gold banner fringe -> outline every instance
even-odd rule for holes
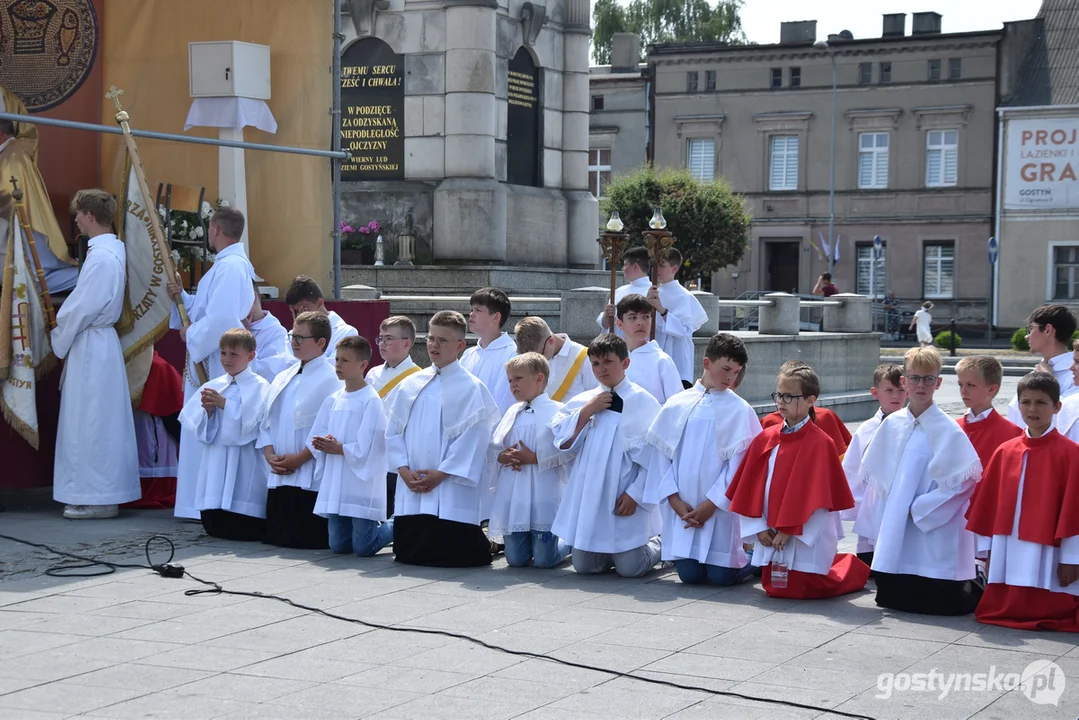
[[[0,408],[2,408],[4,418],[8,425],[11,427],[35,450],[39,450],[39,433],[23,421],[17,415],[3,400],[0,395]]]

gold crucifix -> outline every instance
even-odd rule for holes
[[[105,95],[106,99],[113,100],[116,106],[118,112],[123,110],[119,98],[124,94],[124,90],[120,89],[115,86],[110,86],[109,92]]]

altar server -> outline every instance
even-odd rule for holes
[[[630,362],[626,374],[630,381],[649,392],[661,405],[684,389],[673,360],[663,351],[655,340],[649,340],[653,308],[642,295],[630,294],[620,300],[617,307],[617,325],[625,334],[625,340],[629,353]]]
[[[541,317],[529,316],[518,322],[514,330],[518,353],[537,352],[545,356],[549,363],[551,376],[546,390],[553,401],[564,403],[582,392],[599,387],[588,361],[588,348],[571,340],[566,334],[553,334],[547,323]]]
[[[693,294],[679,283],[676,278],[682,266],[683,260],[681,253],[673,247],[666,250],[657,269],[658,286],[650,287],[646,296],[653,305],[654,310],[663,321],[663,332],[658,331],[658,320],[656,338],[662,350],[672,358],[678,370],[680,378],[688,383],[692,383],[695,377],[695,356],[693,335],[708,319],[707,313]]]
[[[711,338],[706,349],[702,376],[694,386],[669,399],[651,424],[647,440],[654,448],[645,497],[646,502],[659,505],[663,523],[663,560],[672,560],[681,581],[688,584],[732,585],[751,575],[753,570],[743,546],[738,517],[730,512],[725,492],[753,438],[761,432],[760,423],[753,408],[729,389],[749,359],[744,343],[733,334],[719,333]]]
[[[631,365],[625,340],[611,334],[602,334],[589,345],[589,359],[600,387],[577,395],[557,413],[550,423],[556,447],[577,454],[551,530],[573,548],[572,563],[578,574],[599,574],[614,568],[622,577],[642,577],[660,560],[661,544],[658,534],[662,526],[655,505],[647,503],[644,493],[647,480],[648,447],[646,443],[647,431],[659,410],[659,405],[653,397],[626,377],[626,369]]]
[[[991,356],[970,356],[960,359],[956,366],[957,379],[962,399],[967,411],[957,422],[967,436],[977,453],[983,469],[987,468],[992,455],[1004,442],[1022,435],[1021,429],[1003,417],[992,407],[1003,377],[1003,369],[1000,361]]]
[[[394,538],[395,561],[409,564],[446,567],[480,566],[490,564],[492,547],[481,527],[481,489],[488,443],[494,423],[498,420],[498,409],[487,387],[458,363],[458,354],[465,349],[466,322],[459,312],[441,311],[429,320],[427,346],[432,366],[407,378],[392,395],[387,430],[388,467],[396,468],[399,478],[396,491]]]
[[[1062,407],[1056,418],[1056,427],[1061,434],[1075,442],[1079,442],[1079,393],[1074,393],[1070,396],[1061,398]],[[1079,383],[1079,342],[1073,344],[1073,363],[1071,367],[1073,382]]]
[[[1060,304],[1050,304],[1035,309],[1028,318],[1026,327],[1027,333],[1026,337],[1031,353],[1043,358],[1036,369],[1053,374],[1061,387],[1061,398],[1067,398],[1078,391],[1071,372],[1071,339],[1077,328],[1077,322],[1075,316],[1069,308]],[[1008,406],[1007,419],[1020,428],[1024,427],[1017,395]]]
[[[255,443],[266,413],[266,396],[269,384],[250,368],[256,353],[255,337],[248,330],[236,328],[225,332],[219,342],[219,357],[226,374],[208,381],[185,405],[179,420],[202,444],[196,499],[205,531],[212,537],[244,541],[258,541],[264,535],[267,491],[264,467]]]
[[[941,615],[959,615],[972,613],[985,587],[975,568],[975,536],[965,528],[964,514],[982,470],[977,453],[957,423],[936,406],[933,395],[940,386],[942,361],[938,352],[932,347],[911,348],[904,356],[904,385],[910,402],[907,407],[886,417],[862,458],[862,472],[867,485],[862,506],[858,510],[854,532],[874,542],[873,568],[877,589],[876,604],[883,607],[910,612]]]
[[[359,335],[357,330],[346,322],[339,314],[326,308],[322,290],[315,280],[307,276],[302,275],[296,277],[286,292],[285,301],[293,315],[294,321],[300,314],[308,312],[319,312],[325,314],[329,319],[331,330],[331,337],[329,345],[325,350],[326,361],[332,366],[334,362],[336,345],[342,338]]]
[[[325,345],[331,337],[330,321],[323,312],[304,312],[296,318],[290,337],[293,353],[298,359],[275,378],[268,391],[266,416],[257,443],[269,466],[265,542],[279,546],[307,549],[322,549],[328,546],[326,519],[313,514],[319,486],[312,454],[307,444],[316,417],[326,398],[342,388],[343,384],[325,356]]]
[[[219,339],[225,331],[241,327],[253,304],[255,294],[252,283],[254,272],[241,240],[245,223],[244,215],[234,208],[225,207],[217,210],[209,221],[208,242],[216,254],[215,262],[199,282],[196,294],[191,295],[181,289],[178,278],[166,286],[172,299],[182,298],[191,322],[190,327],[182,328],[178,312],[174,307],[170,321],[172,328],[179,329],[181,339],[186,343],[187,357],[185,368],[184,401],[188,402],[200,390],[196,365],[202,362],[207,378],[216,378],[226,374],[219,360]],[[182,429],[178,465],[175,517],[199,519],[200,512],[195,501],[202,446],[190,430]]]
[[[276,376],[295,361],[288,343],[287,332],[278,319],[272,314],[263,309],[260,298],[256,289],[255,298],[250,311],[243,324],[254,336],[256,343],[256,358],[251,364],[252,371],[271,383]]]
[[[126,255],[124,245],[109,229],[116,215],[116,200],[103,190],[83,190],[76,193],[70,207],[80,231],[90,237],[89,250],[74,290],[60,308],[51,337],[53,353],[65,362],[61,385],[61,397],[56,441],[53,492],[54,500],[65,504],[64,516],[70,519],[91,519],[116,517],[119,504],[141,498],[141,490],[135,428],[122,349],[114,326],[120,318],[126,279]]]
[[[627,295],[636,294],[646,297],[652,286],[650,275],[652,264],[651,255],[646,247],[634,247],[627,250],[622,256],[623,270],[623,276],[627,283],[620,286],[616,289],[613,303],[609,303],[604,312],[597,316],[596,321],[603,331],[607,332],[609,319],[617,319],[617,303]],[[624,337],[624,332],[615,324],[615,333],[620,337]],[[662,322],[662,318],[657,318],[657,335]]]
[[[500,413],[504,413],[514,402],[505,374],[505,365],[516,353],[515,343],[502,329],[507,321],[511,310],[511,304],[507,294],[498,288],[488,287],[476,291],[470,298],[471,309],[469,320],[470,330],[479,337],[477,344],[466,349],[460,360],[461,367],[480,379],[490,392],[498,407]]]

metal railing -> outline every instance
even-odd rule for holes
[[[748,291],[731,300],[719,300],[720,308],[731,308],[727,316],[728,326],[732,330],[755,330],[759,322],[759,308],[763,306],[772,306],[774,302],[765,298],[771,291]],[[799,298],[800,312],[800,325],[803,330],[820,331],[824,307],[839,307],[843,305],[843,301],[822,299],[818,296],[807,294],[795,294]]]
[[[381,295],[380,300],[406,302],[428,302],[451,303],[469,305],[471,296],[424,295]],[[529,303],[560,304],[562,298],[556,297],[509,296],[510,303]]]

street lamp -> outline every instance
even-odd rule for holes
[[[813,44],[814,48],[823,49],[828,53],[832,66],[832,110],[830,174],[829,205],[829,241],[831,249],[828,260],[830,273],[834,268],[834,260],[836,253],[834,232],[835,214],[835,154],[837,107],[837,72],[835,55],[826,40],[818,40]]]

